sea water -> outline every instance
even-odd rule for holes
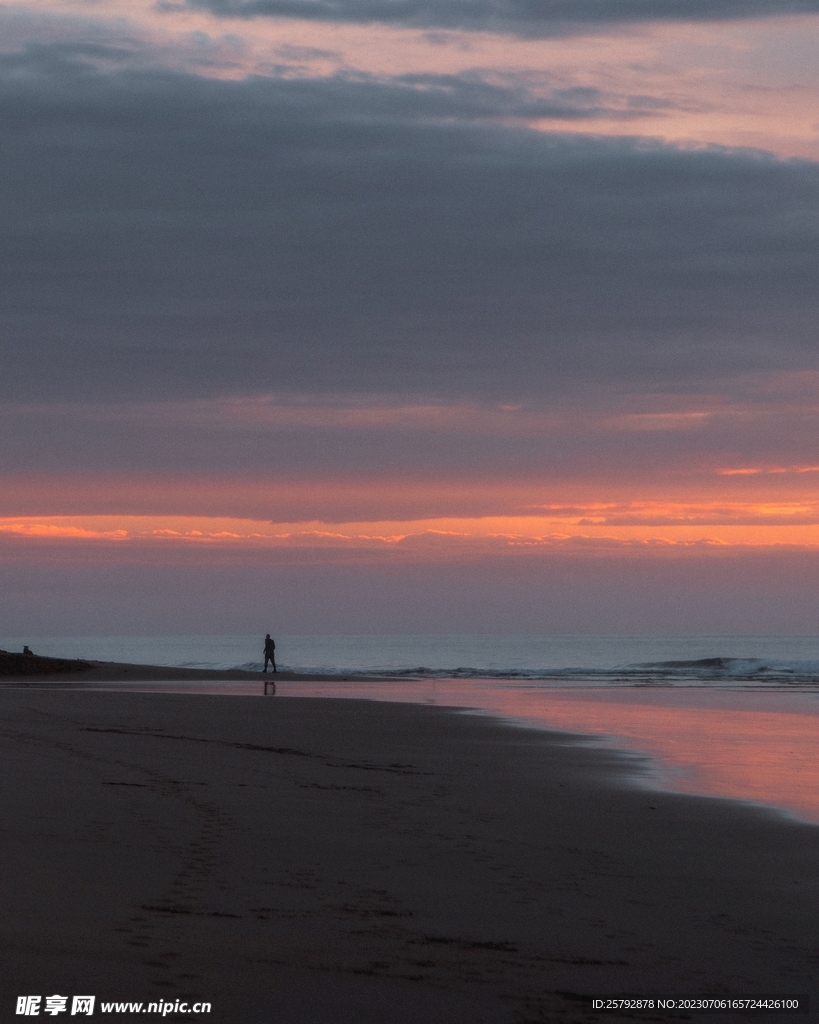
[[[440,635],[277,636],[277,665],[284,670],[335,676],[353,675],[400,679],[427,679],[444,678],[517,680],[537,685],[584,686],[663,685],[819,688],[819,636],[538,636]],[[263,658],[261,636],[30,636],[0,637],[0,649],[19,652],[26,644],[38,655],[219,670],[237,668],[260,672]]]

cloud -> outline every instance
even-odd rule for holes
[[[518,551],[522,554],[548,549],[678,548],[688,550],[711,546],[755,548],[790,546],[819,549],[819,516],[815,502],[772,507],[735,503],[733,507],[691,506],[652,508],[650,503],[638,503],[632,508],[584,517],[561,514],[559,510],[547,515],[477,517],[445,517],[423,520],[336,522],[319,521],[279,522],[198,516],[76,516],[0,517],[0,542],[11,540],[39,543],[78,542],[217,545],[253,549],[288,548],[314,550],[342,549],[414,556],[423,555],[434,559]]]
[[[183,3],[172,0],[159,0],[158,10],[174,11],[186,8],[204,9],[220,17],[232,18],[281,17],[309,20],[363,24],[382,23],[425,28],[479,30],[508,33],[529,37],[553,36],[624,23],[667,21],[694,22],[768,17],[819,12],[818,0],[187,0]]]
[[[0,254],[8,295],[0,315],[1,399],[116,401],[278,393],[410,396],[409,401],[546,401],[580,388],[590,401],[605,388],[658,386],[683,391],[748,371],[806,369],[815,363],[818,166],[754,153],[712,149],[687,151],[655,142],[540,133],[519,123],[550,109],[581,125],[589,110],[617,110],[610,97],[591,92],[539,95],[529,81],[461,76],[278,78],[228,82],[157,71],[98,71],[75,48],[43,47],[0,59],[0,127],[3,131]]]

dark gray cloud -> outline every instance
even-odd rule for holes
[[[719,150],[683,151],[653,143],[540,134],[497,121],[551,106],[577,116],[608,103],[606,96],[569,94],[537,100],[525,88],[466,78],[217,81],[163,73],[96,74],[74,50],[44,48],[0,61],[0,218],[2,397],[89,399],[191,396],[259,392],[366,392],[538,399],[567,390],[651,386],[682,390],[745,370],[816,365],[819,168],[814,164]]]
[[[473,491],[453,500],[449,514],[500,514],[520,500],[517,511],[551,501],[542,488],[542,480],[587,481],[591,475],[599,487],[618,488],[626,477],[633,486],[664,479],[672,466],[675,477],[701,482],[716,469],[727,466],[814,464],[819,414],[769,405],[758,410],[746,407],[687,426],[630,429],[614,417],[601,393],[579,396],[572,411],[552,400],[549,417],[539,419],[522,414],[464,415],[459,421],[427,411],[399,422],[317,423],[247,417],[180,403],[91,406],[66,403],[0,406],[0,475],[74,474],[72,485],[12,487],[6,479],[0,489],[0,517],[37,509],[43,515],[103,511],[164,511],[171,479],[219,477],[249,480],[327,479],[345,483],[362,482],[357,495],[333,498],[339,518],[366,519],[377,499],[386,504],[377,515],[402,517],[412,502],[418,515],[442,514],[440,492],[455,481],[538,480],[527,501],[491,489],[478,501]],[[241,488],[216,491],[207,499],[211,514],[230,514],[240,500],[251,517],[268,518],[269,494],[257,492],[244,498]],[[394,478],[399,469],[405,477],[439,485],[435,493],[376,497],[362,481]],[[128,474],[165,479],[162,487],[90,493],[86,481],[100,471],[115,480]],[[278,519],[309,517],[315,494],[295,496],[285,511],[283,494],[277,496]],[[754,478],[753,500],[760,501],[760,488],[772,481]],[[736,490],[749,480],[721,480]],[[792,472],[786,479],[791,485],[805,482]],[[784,475],[772,474],[781,487]],[[697,409],[699,395],[689,401]]]
[[[158,9],[173,10],[188,7],[208,10],[217,16],[253,18],[263,16],[300,18],[310,20],[369,24],[380,23],[443,29],[487,30],[533,37],[567,34],[602,25],[663,21],[708,21],[753,18],[819,12],[819,0],[187,0],[177,3],[172,0],[159,0]]]

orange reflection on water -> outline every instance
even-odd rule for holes
[[[819,823],[819,694],[758,692],[693,688],[554,689],[480,680],[427,680],[423,681],[314,684],[280,684],[281,695],[341,696],[478,708],[505,718],[521,720],[540,727],[606,738],[607,745],[641,751],[651,756],[658,770],[653,781],[662,788],[689,793],[759,802],[789,811],[808,821]]]

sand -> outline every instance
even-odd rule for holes
[[[656,793],[632,784],[641,762],[635,757],[572,743],[566,734],[517,729],[446,709],[358,701],[6,688],[2,690],[2,878],[0,984],[3,1019],[12,1019],[18,994],[95,994],[99,1000],[208,1000],[214,1008],[207,1021],[342,1024],[581,1021],[627,1019],[591,1011],[589,995],[625,993],[682,994],[819,993],[819,829],[731,801]],[[681,1019],[658,1012],[638,1019]]]

